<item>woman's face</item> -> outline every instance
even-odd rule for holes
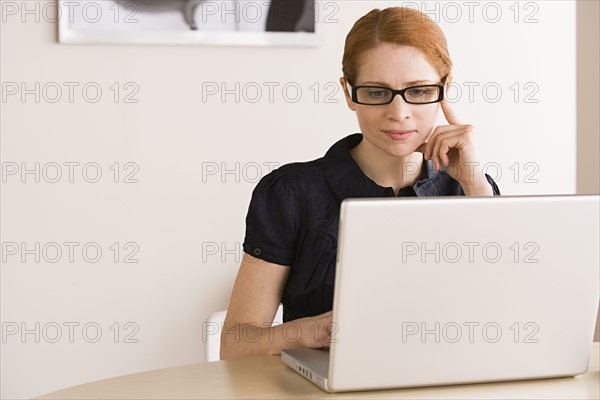
[[[421,105],[407,104],[400,95],[396,95],[391,103],[386,105],[363,105],[352,102],[349,92],[345,89],[346,98],[349,108],[356,112],[360,128],[364,139],[371,145],[392,156],[403,157],[413,153],[418,146],[427,141],[434,129],[440,103],[434,103]],[[384,86],[394,89],[400,89],[421,84],[436,84],[440,82],[440,77],[436,71],[426,59],[423,53],[415,47],[384,43],[363,53],[355,86],[367,85]],[[408,135],[398,133],[402,131],[414,131]],[[341,83],[345,87],[345,82],[342,77]]]

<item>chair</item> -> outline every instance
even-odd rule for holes
[[[224,311],[219,311],[209,315],[202,325],[202,340],[204,344],[205,354],[205,362],[220,361],[221,330],[223,326],[227,311],[223,310]],[[282,324],[283,320],[283,306],[280,304],[277,310],[272,326]]]

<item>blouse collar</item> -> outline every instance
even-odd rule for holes
[[[338,141],[328,150],[323,158],[324,167],[326,179],[333,190],[340,200],[353,197],[383,197],[386,190],[391,189],[379,185],[365,175],[351,155],[349,151],[363,140],[363,136],[360,132],[348,136]],[[439,183],[445,174],[435,170],[431,160],[425,160],[426,167],[417,181],[411,186],[418,196],[428,196],[437,195]]]

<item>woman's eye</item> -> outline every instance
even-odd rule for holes
[[[409,95],[418,96],[425,95],[423,94],[428,94],[432,91],[424,89],[412,89],[409,91]]]
[[[378,97],[383,97],[386,95],[386,91],[384,90],[371,90],[369,93],[370,96],[373,97],[377,98]]]

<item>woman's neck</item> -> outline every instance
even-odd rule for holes
[[[396,196],[400,189],[413,184],[420,178],[423,164],[423,154],[416,152],[403,157],[396,157],[388,154],[373,146],[364,139],[355,147],[350,150],[350,154],[366,176],[381,186],[386,187],[392,187]]]

